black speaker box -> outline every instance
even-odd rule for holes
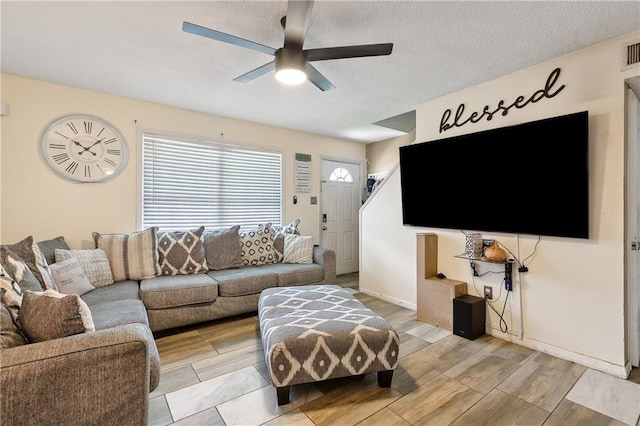
[[[485,334],[485,328],[486,306],[484,299],[473,295],[464,295],[453,299],[453,334],[472,340]]]

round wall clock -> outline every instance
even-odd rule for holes
[[[126,140],[120,131],[114,126],[105,120],[95,116],[83,114],[70,114],[57,118],[43,129],[40,142],[40,151],[43,158],[50,169],[63,178],[76,182],[103,182],[112,179],[124,170],[127,164],[129,152]]]

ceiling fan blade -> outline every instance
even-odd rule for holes
[[[388,55],[392,53],[393,43],[384,43],[382,44],[356,45],[350,46],[324,48],[310,49],[304,51],[308,54],[308,61],[316,61],[337,59],[363,57]]]
[[[276,49],[248,40],[228,34],[187,22],[183,22],[183,31],[189,33],[201,36],[215,40],[243,47],[256,51],[268,54],[274,56]]]
[[[275,60],[270,62],[252,70],[240,76],[235,78],[234,81],[242,83],[246,83],[255,79],[271,71],[275,70]]]
[[[311,64],[307,63],[306,68],[308,80],[321,90],[324,91],[335,89],[335,86],[322,74],[314,67]]]
[[[285,34],[284,47],[297,47],[301,49],[303,46],[310,20],[313,6],[313,0],[306,0],[302,1],[298,0],[289,0],[287,9],[287,13],[285,21]]]

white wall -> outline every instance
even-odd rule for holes
[[[416,141],[421,142],[525,122],[585,110],[589,111],[590,157],[590,240],[543,237],[527,274],[515,273],[522,304],[522,314],[515,292],[507,311],[508,325],[523,337],[520,343],[621,376],[626,376],[624,317],[624,114],[624,79],[638,74],[638,68],[620,72],[622,41],[638,39],[639,33],[634,33],[422,104],[417,107]],[[470,293],[475,293],[469,263],[453,256],[464,251],[464,235],[460,232],[402,226],[399,174],[397,170],[378,191],[379,200],[372,199],[361,215],[362,252],[360,286],[362,290],[399,300],[406,305],[416,305],[416,232],[436,232],[439,237],[438,269],[449,277],[468,282]],[[512,109],[506,117],[500,116],[439,133],[440,119],[446,109],[456,109],[461,102],[465,104],[467,117],[473,111],[482,111],[485,104],[495,107],[502,98],[508,105],[520,95],[528,97],[536,90],[542,88],[550,72],[558,66],[562,70],[556,87],[565,83],[565,89],[553,99],[545,99],[521,109]],[[499,234],[485,235],[486,238],[497,238],[521,258],[533,252],[537,237]],[[464,196],[472,189],[478,195],[477,208],[501,208],[501,203],[490,202],[506,194],[501,190],[473,188],[452,188]],[[517,188],[517,162],[509,165],[484,165],[493,167]],[[506,338],[497,328],[497,316],[490,314],[490,333]],[[428,201],[429,183],[425,183],[424,197]],[[504,295],[496,305],[501,307]]]
[[[2,141],[0,165],[1,192],[0,223],[0,243],[11,244],[31,234],[37,241],[63,235],[72,248],[92,248],[91,232],[128,232],[136,230],[138,210],[137,200],[138,129],[150,129],[173,134],[225,141],[249,146],[274,148],[282,152],[284,169],[284,220],[301,219],[301,231],[319,241],[319,214],[317,205],[310,205],[310,196],[320,196],[320,156],[328,156],[362,163],[365,158],[365,145],[347,141],[190,111],[132,99],[30,79],[2,73],[2,101],[10,105],[10,114],[2,118]],[[122,174],[110,182],[94,184],[74,184],[57,177],[45,166],[38,153],[40,131],[53,119],[67,113],[87,113],[103,117],[119,128],[128,141],[130,150],[129,164]],[[294,153],[312,154],[312,192],[298,195],[298,204],[291,203],[294,193]]]

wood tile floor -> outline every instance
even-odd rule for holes
[[[640,426],[640,375],[635,368],[629,379],[624,380],[487,335],[471,341],[415,320],[415,312],[357,292],[358,273],[338,277],[338,283],[352,292],[368,307],[386,319],[401,336],[400,364],[394,375],[391,388],[379,388],[375,374],[370,374],[359,380],[348,378],[292,387],[290,404],[277,406],[276,395],[266,370],[260,339],[257,314],[248,315],[186,327],[156,337],[162,364],[160,385],[150,396],[149,425],[357,425],[364,426],[423,425],[623,425]]]

